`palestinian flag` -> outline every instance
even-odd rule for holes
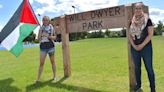
[[[17,10],[9,21],[5,26],[0,33],[0,45],[1,45],[11,52],[12,53],[17,57],[20,55],[23,50],[23,41],[26,37],[30,35],[30,34],[39,24],[39,23],[30,4],[28,0],[23,0],[23,1]]]

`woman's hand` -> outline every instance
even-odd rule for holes
[[[145,45],[144,44],[140,44],[136,46],[136,50],[139,51],[141,51],[143,49]]]
[[[131,45],[134,49],[138,51],[140,49],[136,46],[138,45],[135,45],[133,41],[130,33],[129,32],[128,39],[128,40]]]
[[[137,45],[133,44],[131,44],[134,49],[137,50],[138,50],[138,49]]]
[[[154,27],[153,26],[149,26],[148,29],[148,36],[146,38],[142,43],[142,44],[137,45],[137,46],[136,50],[139,51],[143,49],[146,44],[150,42],[151,38],[153,37],[154,31]]]
[[[49,34],[45,32],[43,32],[42,35],[42,37],[49,37]]]
[[[56,38],[56,36],[48,36],[48,39],[53,40],[57,39]]]
[[[133,43],[131,44],[133,48],[137,51],[141,51],[144,47],[145,45],[143,43],[138,45],[136,45]]]

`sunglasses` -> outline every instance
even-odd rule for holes
[[[142,10],[141,6],[140,8],[138,7],[139,8],[135,8],[135,10]]]
[[[43,21],[50,21],[48,20],[44,20],[43,18]]]

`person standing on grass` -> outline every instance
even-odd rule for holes
[[[148,15],[143,12],[143,3],[136,3],[135,6],[135,10],[130,26],[130,31],[128,35],[129,41],[131,45],[131,52],[135,67],[135,71],[136,83],[135,91],[138,92],[139,90],[143,90],[141,88],[141,58],[143,59],[144,65],[145,65],[149,80],[150,84],[151,92],[156,92],[155,85],[155,75],[152,63],[152,55],[153,57],[152,44],[151,39],[153,35],[154,31],[154,28],[151,20]]]
[[[56,70],[55,55],[54,56],[55,49],[54,42],[53,42],[56,38],[56,37],[53,26],[50,24],[50,18],[48,16],[44,16],[42,20],[43,24],[40,29],[39,31],[38,38],[40,42],[40,63],[38,73],[37,80],[34,82],[39,82],[40,80],[41,75],[43,70],[43,68],[47,54],[48,54],[51,62],[53,74],[53,80],[56,80]]]

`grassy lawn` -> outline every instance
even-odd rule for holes
[[[39,49],[38,47],[27,49],[26,48],[19,58],[15,58],[13,55],[6,51],[0,51],[0,92],[128,92],[129,90],[128,66],[127,49],[127,42],[126,38],[103,38],[101,39],[89,39],[81,40],[74,42],[70,43],[72,75],[71,77],[67,79],[63,78],[63,69],[61,45],[57,45],[56,48],[57,73],[57,82],[51,82],[52,74],[51,66],[48,58],[47,57],[41,79],[42,82],[38,84],[34,84],[33,82],[36,78],[39,62]],[[164,92],[164,53],[164,37],[153,37],[154,63],[154,67],[156,75],[156,80],[157,92]],[[142,86],[144,92],[149,92],[149,85],[147,76],[146,71],[142,63]]]

